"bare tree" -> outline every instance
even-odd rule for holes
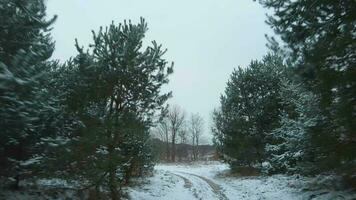
[[[197,114],[192,114],[190,118],[189,125],[190,132],[192,141],[192,146],[193,160],[197,160],[198,159],[199,151],[198,146],[199,148],[199,143],[203,133],[204,124],[204,120],[203,119],[198,112]]]
[[[168,112],[167,119],[168,120],[171,132],[171,142],[172,146],[171,153],[171,161],[174,162],[175,162],[176,152],[176,143],[177,135],[179,132],[183,127],[185,120],[185,113],[179,106],[175,105],[176,106],[170,107]]]
[[[185,127],[185,123],[184,126],[179,130],[178,134],[180,141],[181,144],[187,144],[188,131],[186,125]]]
[[[185,122],[182,127],[178,132],[179,139],[180,141],[180,145],[177,146],[177,154],[179,161],[183,161],[181,160],[188,158],[189,152],[188,147],[187,149],[188,132],[187,127]]]
[[[157,127],[157,131],[161,140],[164,141],[166,150],[166,160],[169,161],[170,159],[170,147],[169,142],[170,136],[169,123],[167,118],[163,118],[159,123]]]

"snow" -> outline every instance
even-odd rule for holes
[[[21,161],[20,164],[22,166],[27,166],[37,163],[39,163],[43,157],[41,156],[36,156],[34,157],[29,159],[25,161]]]
[[[56,178],[51,178],[53,179],[41,179],[37,181],[36,180],[36,185],[41,186],[43,188],[70,188],[74,189],[81,186],[80,185],[79,183],[72,182],[74,181],[69,182],[65,180]]]
[[[349,200],[356,199],[356,192],[343,190],[339,187],[341,180],[336,179],[335,175],[322,175],[312,178],[294,175],[294,176],[281,175],[267,176],[232,176],[228,165],[218,162],[198,162],[191,164],[159,164],[155,166],[153,176],[149,177],[134,179],[134,185],[124,188],[124,191],[128,193],[129,199],[136,200],[188,200],[192,199],[211,200],[237,200],[241,199],[246,200],[260,200],[264,199],[269,200],[301,200],[305,199],[324,200],[329,200],[340,199]],[[81,182],[70,182],[60,179],[41,179],[36,181],[36,187],[26,192],[24,190],[16,191],[0,191],[0,199],[7,199],[11,200],[20,199],[88,199],[88,192],[79,190]]]
[[[331,189],[324,189],[310,188],[308,183],[315,179],[298,176],[274,175],[276,176],[254,176],[246,177],[240,176],[236,177],[227,176],[229,169],[228,165],[217,162],[208,163],[196,163],[192,165],[186,164],[162,164],[156,165],[154,176],[149,178],[146,183],[140,186],[136,186],[129,189],[129,194],[131,199],[164,200],[206,199],[210,200],[219,199],[245,199],[249,200],[270,199],[292,200],[309,199],[356,199],[356,194],[346,191],[335,191]]]
[[[142,187],[134,188],[130,189],[130,195],[132,199],[144,199],[148,200],[159,199],[168,199],[173,200],[184,199],[188,199],[195,198],[191,194],[189,190],[184,187],[184,181],[177,176],[165,171],[157,170],[156,175],[150,179],[148,183]]]
[[[225,165],[208,165],[210,166],[202,165],[169,165],[157,165],[155,168],[155,173],[153,177],[149,178],[147,183],[141,186],[134,187],[129,189],[131,199],[145,199],[149,200],[158,199],[180,200],[189,199],[219,199],[220,195],[212,189],[210,185],[203,179],[197,176],[203,175],[207,176],[219,171],[227,169]],[[205,172],[207,173],[197,173],[200,172]]]

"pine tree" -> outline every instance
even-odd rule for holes
[[[320,135],[318,142],[322,149],[318,165],[324,170],[353,171],[349,168],[355,169],[355,159],[356,143],[355,139],[356,133],[356,99],[355,95],[356,91],[356,47],[355,43],[356,35],[356,28],[355,24],[356,18],[356,2],[352,0],[338,1],[305,1],[299,0],[295,1],[285,0],[261,0],[260,2],[268,8],[273,9],[274,13],[269,17],[268,22],[275,31],[279,35],[286,45],[286,49],[291,52],[290,54],[297,72],[300,76],[308,89],[320,97],[320,110],[323,117],[323,121],[318,130],[314,130],[316,135]]]
[[[298,84],[288,79],[284,79],[281,83],[281,88],[280,95],[282,100],[283,108],[280,118],[280,126],[271,131],[271,143],[266,145],[266,150],[269,156],[269,160],[273,167],[269,172],[310,173],[314,166],[312,163],[315,161],[314,157],[318,152],[319,154],[317,146],[312,141],[313,135],[312,130],[319,124],[321,120],[318,98],[315,94],[303,88],[302,84]]]
[[[280,100],[277,94],[279,93],[279,85],[280,81],[283,76],[285,68],[281,58],[276,55],[269,55],[264,58],[262,62],[254,61],[245,69],[241,68],[233,72],[225,90],[225,94],[221,98],[221,109],[214,112],[214,121],[215,125],[213,130],[215,134],[215,142],[223,155],[233,168],[239,166],[251,166],[263,162],[265,157],[265,145],[267,141],[267,133],[279,126],[278,120],[280,104]]]
[[[49,21],[44,20],[46,16],[44,3],[42,0],[30,1],[18,1],[2,0],[0,4],[0,112],[0,160],[1,176],[11,177],[15,177],[14,185],[17,189],[21,175],[25,175],[25,168],[32,163],[37,162],[40,157],[34,157],[38,152],[37,145],[40,140],[44,124],[41,121],[45,113],[49,113],[54,112],[54,108],[50,106],[49,100],[43,101],[47,94],[41,84],[41,79],[47,68],[50,64],[46,62],[52,54],[54,48],[54,44],[51,40],[48,30],[49,26],[53,23],[56,17]]]
[[[90,182],[86,187],[107,188],[110,192],[111,200],[120,198],[121,186],[129,181],[132,176],[141,174],[152,167],[152,158],[148,141],[149,137],[149,129],[152,125],[155,114],[162,108],[166,100],[170,97],[170,93],[162,94],[160,90],[162,85],[168,83],[168,77],[172,72],[172,68],[162,57],[165,52],[160,45],[153,41],[152,46],[142,49],[142,41],[147,30],[147,25],[142,18],[140,23],[135,25],[130,22],[117,25],[112,24],[104,29],[100,28],[97,33],[93,32],[93,43],[86,52],[77,42],[76,46],[79,54],[64,67],[58,70],[68,74],[70,81],[68,85],[63,87],[67,88],[65,101],[68,106],[68,111],[79,118],[83,125],[74,134],[77,138],[70,146],[69,156],[64,157],[67,162],[63,171],[73,178]]]

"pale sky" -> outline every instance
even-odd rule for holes
[[[251,0],[112,0],[47,0],[47,12],[48,16],[58,15],[58,19],[53,26],[52,36],[56,42],[56,48],[53,58],[63,61],[76,54],[74,39],[78,38],[80,44],[86,46],[92,42],[91,30],[97,31],[100,26],[108,26],[113,20],[116,24],[130,18],[134,23],[139,22],[140,17],[145,17],[149,29],[146,36],[145,44],[149,45],[151,40],[155,40],[169,50],[165,56],[166,60],[175,62],[174,72],[167,87],[174,93],[168,104],[179,104],[187,113],[200,113],[205,119],[205,135],[210,140],[211,111],[219,105],[219,97],[223,92],[230,75],[234,68],[247,66],[252,59],[261,59],[267,52],[265,33],[271,35],[272,31],[265,22],[266,18],[266,10],[257,3]]]

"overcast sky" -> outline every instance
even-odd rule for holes
[[[266,10],[257,3],[251,0],[124,0],[47,0],[48,16],[59,15],[53,27],[52,35],[56,43],[56,49],[52,57],[64,61],[77,54],[74,45],[74,39],[78,38],[80,44],[87,46],[92,40],[91,30],[98,30],[100,26],[108,26],[113,20],[116,24],[130,18],[133,22],[138,22],[141,16],[147,20],[149,30],[146,36],[146,44],[153,40],[162,44],[168,51],[165,56],[166,60],[175,62],[174,73],[171,77],[168,87],[173,93],[173,98],[169,100],[169,104],[178,104],[188,112],[200,113],[204,117],[206,124],[205,130],[206,135],[210,135],[211,111],[219,105],[219,97],[223,93],[227,81],[234,68],[248,65],[252,59],[259,59],[267,53],[265,34],[272,34],[271,29],[264,23]]]

